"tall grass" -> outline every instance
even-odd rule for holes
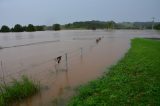
[[[138,39],[138,38],[132,40],[131,47],[130,49],[123,59],[119,61],[116,65],[110,68],[108,73],[107,73],[102,77],[83,86],[78,89],[78,94],[70,101],[68,105],[71,106],[160,106],[160,41],[156,41],[147,39]]]
[[[7,84],[1,84],[0,87],[0,106],[7,106],[13,102],[16,101],[21,101],[21,100],[34,94],[37,92],[38,92],[39,88],[39,84],[37,83],[36,83],[25,76],[22,76],[21,80],[16,80],[14,79],[11,84],[5,85]]]

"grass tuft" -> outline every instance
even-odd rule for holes
[[[79,88],[76,96],[72,98],[73,99],[69,102],[68,106],[123,106],[127,105],[136,106],[160,106],[160,41],[145,39],[135,38],[137,39],[133,39],[131,43],[131,47],[128,52],[123,59],[118,62],[117,65],[111,67],[109,72],[99,79],[95,80],[84,86]]]
[[[29,79],[25,76],[22,76],[21,80],[19,81],[14,79],[12,83],[8,85],[2,84],[0,87],[0,106],[6,106],[10,104],[15,101],[21,101],[21,100],[34,94],[37,92],[38,92],[39,88],[39,84],[37,84],[33,81]]]

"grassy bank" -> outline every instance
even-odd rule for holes
[[[140,39],[136,38],[138,39],[133,39],[131,43],[131,47],[128,52],[123,59],[119,61],[116,65],[110,68],[108,73],[107,73],[102,77],[83,86],[78,89],[78,94],[74,97],[72,99],[69,103],[68,105],[71,106],[122,106],[126,105],[137,106],[160,106],[160,41],[145,39]]]
[[[34,94],[39,90],[39,84],[35,84],[35,82],[32,82],[34,81],[28,79],[27,77],[23,76],[21,80],[20,81],[14,80],[13,81],[10,85],[2,84],[0,86],[0,106],[7,106],[13,102],[17,101],[21,101],[21,100]]]

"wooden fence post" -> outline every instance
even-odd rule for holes
[[[65,53],[66,63],[66,71],[68,71],[68,57],[67,53]]]

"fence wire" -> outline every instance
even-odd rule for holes
[[[2,73],[0,77],[0,83],[3,83],[3,81],[8,81],[6,80],[12,79],[16,77],[18,78],[26,73],[32,73],[33,76],[38,76],[44,73],[44,71],[43,70],[37,71],[33,74],[33,69],[46,64],[50,63],[52,68],[52,73],[54,73],[54,74],[58,72],[68,71],[68,69],[70,66],[71,65],[77,64],[76,62],[70,63],[71,62],[75,60],[76,59],[81,59],[90,51],[95,47],[96,47],[96,46],[103,37],[99,37],[97,38],[89,38],[91,39],[87,38],[90,40],[94,40],[96,43],[93,44],[85,47],[81,47],[72,51],[65,53],[61,53],[55,57],[35,64],[32,64],[16,72],[10,73],[6,75],[5,65],[2,59],[1,62],[1,67],[0,69]],[[32,43],[34,44],[38,44],[45,43],[56,42],[54,41],[46,41],[48,42],[44,42]],[[38,79],[41,81],[45,79],[46,78],[41,78],[43,79]],[[75,40],[83,40],[81,39],[75,38]],[[30,46],[28,45],[19,45],[22,46]],[[59,60],[60,59],[58,63],[58,56],[59,58],[60,56]],[[97,43],[97,39],[101,39],[98,41]],[[14,47],[19,47],[17,46],[16,46]],[[29,75],[30,77],[30,74]]]

